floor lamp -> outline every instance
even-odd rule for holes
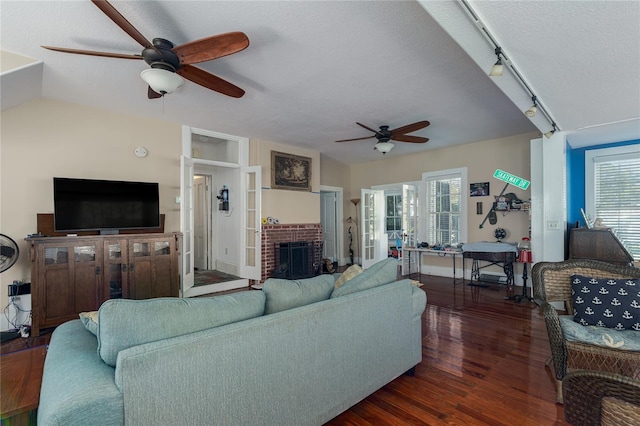
[[[356,212],[355,216],[356,216],[355,222],[356,228],[356,246],[358,255],[361,257],[361,254],[359,248],[360,237],[359,236],[359,223],[358,206],[359,202],[360,204],[360,199],[358,198],[354,198],[356,199],[351,199],[352,204],[353,203],[356,208]],[[359,264],[361,263],[360,261]]]

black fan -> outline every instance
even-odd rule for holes
[[[16,243],[13,239],[6,235],[0,233],[0,273],[5,271],[15,264],[18,258],[19,254],[19,249]]]

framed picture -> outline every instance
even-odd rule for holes
[[[271,151],[271,188],[276,189],[306,191],[311,192],[311,178],[312,158],[300,156],[275,151]]]
[[[470,195],[471,197],[480,196],[486,196],[490,195],[490,183],[488,182],[482,182],[478,183],[471,183],[470,186]]]

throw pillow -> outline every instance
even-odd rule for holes
[[[363,270],[360,265],[354,264],[345,270],[336,281],[333,288],[338,288],[346,282],[350,280],[358,275],[363,272]]]
[[[382,285],[395,281],[397,277],[397,269],[398,261],[394,258],[388,258],[374,264],[355,277],[348,281],[338,288],[334,289],[330,298],[335,298]]]
[[[628,329],[640,330],[640,279],[630,279],[596,278],[579,275],[572,275],[572,295],[574,310],[574,321],[584,325],[595,325],[619,330]]]
[[[83,312],[79,313],[79,317],[82,323],[86,329],[94,335],[97,335],[98,323],[98,311],[93,311],[89,312]]]
[[[270,314],[306,305],[328,299],[334,287],[334,279],[332,275],[324,274],[312,278],[297,280],[290,280],[274,278],[270,278],[265,281],[262,289],[266,297],[265,308],[265,314]]]

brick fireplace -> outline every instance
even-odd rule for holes
[[[274,247],[274,243],[300,242],[313,242],[319,245],[322,241],[322,226],[319,224],[296,224],[288,225],[284,224],[272,225],[262,225],[261,239],[262,247],[262,263],[261,282],[264,282],[271,274],[276,265],[276,256]]]

